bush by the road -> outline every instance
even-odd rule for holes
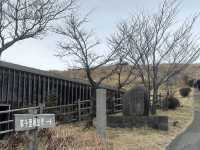
[[[190,94],[191,90],[191,88],[187,87],[185,88],[181,88],[179,91],[181,96],[186,97]]]
[[[167,101],[167,105],[168,109],[177,109],[175,108],[180,107],[180,102],[177,98],[172,95],[165,97],[165,101]]]
[[[195,82],[195,80],[193,79],[189,79],[187,83],[187,84],[189,87],[193,87]]]

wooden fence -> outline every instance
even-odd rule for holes
[[[81,101],[91,99],[92,90],[90,84],[84,80],[70,79],[62,77],[61,76],[52,74],[46,71],[30,68],[14,64],[4,62],[0,61],[0,104],[9,104],[11,107],[11,109],[38,106],[39,103],[43,103],[47,104],[50,100],[54,99],[54,105],[66,105],[73,104],[79,100]],[[123,92],[111,87],[102,85],[101,88],[107,89],[107,93],[108,101],[112,100],[114,98],[120,98]]]
[[[158,98],[156,102],[154,102],[156,105],[156,109],[158,109],[167,110],[168,108],[168,101],[165,99],[166,95],[158,94],[157,97]],[[150,106],[152,106],[153,102],[153,95],[151,95],[150,98]]]
[[[40,107],[42,106],[30,107],[17,109],[13,109],[2,111],[0,111],[0,116],[6,114],[6,119],[0,121],[0,135],[3,134],[7,133],[14,132],[14,121],[13,114],[19,113],[17,114],[24,113],[28,113],[28,110],[35,109],[39,110],[38,111],[39,113],[40,109],[42,109],[44,113],[54,113],[56,116],[56,120],[62,123],[67,123],[77,121],[87,120],[90,116],[92,112],[91,109],[92,109],[91,100],[87,100],[81,101],[80,100],[73,104],[63,105],[47,107],[43,106],[43,108]],[[113,104],[112,109],[109,109],[107,106],[107,112],[108,114],[112,113],[117,113],[122,111],[122,104],[121,99],[117,98],[119,99],[113,99]]]
[[[92,90],[90,85],[87,81],[74,79],[70,79],[44,71],[14,64],[0,61],[0,133],[4,133],[5,127],[8,132],[12,131],[13,121],[13,113],[24,113],[29,109],[34,107],[37,108],[41,103],[46,105],[43,111],[56,113],[57,119],[72,122],[70,121],[82,120],[86,119],[90,115],[91,111],[91,102]],[[102,85],[99,87],[107,90],[107,112],[110,113],[120,112],[122,109],[122,103],[120,99],[124,92],[108,86]],[[5,106],[8,106],[6,111]],[[7,116],[5,113],[7,110]]]

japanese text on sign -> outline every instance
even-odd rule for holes
[[[15,131],[20,131],[31,130],[37,128],[47,128],[54,127],[55,125],[55,115],[53,114],[39,114],[35,115],[31,114],[15,114]]]

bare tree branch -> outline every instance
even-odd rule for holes
[[[3,51],[4,51],[18,41],[30,38],[36,38],[44,34],[49,29],[52,24],[51,23],[55,20],[60,19],[66,16],[67,11],[70,11],[74,9],[75,5],[75,0],[62,0],[58,2],[59,1],[51,0],[1,0],[0,5],[0,55],[1,55]]]
[[[115,68],[108,73],[101,77],[100,77],[98,81],[95,80],[93,76],[93,72],[94,72],[101,67],[108,63],[109,63],[113,62],[116,54],[115,50],[112,50],[107,56],[103,56],[99,54],[95,51],[96,46],[100,44],[99,41],[94,39],[93,36],[93,32],[91,31],[89,32],[84,30],[84,25],[88,20],[87,16],[82,19],[81,19],[77,17],[76,18],[74,14],[70,14],[72,15],[65,21],[65,25],[64,27],[60,27],[55,30],[55,32],[63,36],[66,40],[65,41],[67,42],[61,42],[60,41],[59,46],[61,49],[58,54],[57,56],[63,57],[68,56],[70,55],[74,57],[76,61],[78,66],[82,67],[84,70],[91,85],[96,88],[97,87],[106,79],[114,73]]]
[[[179,4],[177,0],[164,0],[160,6],[158,12],[151,15],[146,15],[143,13],[132,17],[130,21],[124,22],[118,29],[118,36],[122,36],[126,34],[126,40],[124,40],[121,48],[119,53],[126,55],[126,61],[136,66],[142,81],[149,92],[149,95],[153,90],[153,98],[156,103],[157,98],[157,94],[160,86],[171,78],[179,73],[184,70],[187,66],[195,61],[200,55],[199,38],[194,35],[192,30],[195,23],[199,15],[195,15],[189,19],[187,18],[184,22],[179,24],[175,21],[178,14],[180,2]],[[164,69],[162,68],[162,64],[166,64]],[[115,36],[116,40],[119,37]]]

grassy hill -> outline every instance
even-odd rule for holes
[[[64,77],[69,78],[76,79],[87,80],[87,77],[83,69],[71,69],[67,70],[61,71],[54,70],[48,71],[51,72],[53,74]],[[181,80],[185,77],[183,76],[188,76],[189,78],[196,79],[200,78],[200,64],[190,64],[185,70],[178,75],[176,77],[176,82],[181,82]],[[95,80],[97,80],[97,81],[106,74],[108,74],[117,66],[113,66],[113,65],[111,66],[105,66],[98,69],[92,74]],[[117,86],[118,84],[118,76],[119,75],[115,74],[111,76],[102,83],[113,86]],[[125,65],[123,71],[121,72],[123,72],[121,77],[122,81],[126,78],[128,73],[131,66],[129,65]],[[133,85],[137,84],[141,82],[140,79],[135,79],[130,85],[125,88],[128,88]],[[162,64],[161,66],[161,70],[166,70],[164,69],[168,67],[168,64]],[[133,71],[136,72],[137,72],[137,70]]]

